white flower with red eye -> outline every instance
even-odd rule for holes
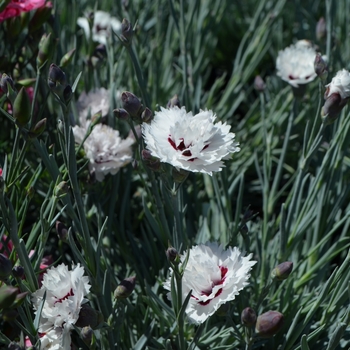
[[[276,62],[277,75],[281,77],[281,79],[287,82],[294,87],[297,88],[301,85],[306,84],[314,80],[317,76],[314,67],[314,63],[316,55],[316,52],[311,43],[305,40],[300,40],[294,45],[292,45],[279,52]]]
[[[209,317],[223,304],[234,299],[244,287],[248,285],[248,281],[250,276],[249,272],[256,263],[256,261],[250,261],[252,254],[244,257],[237,247],[225,249],[216,243],[207,243],[190,248],[189,257],[182,279],[182,300],[184,301],[189,292],[193,290],[186,309],[186,313],[191,322],[198,324],[202,323]],[[164,285],[164,289],[171,290],[171,274]],[[187,254],[185,251],[180,257],[181,263],[185,260]],[[171,299],[171,293],[168,293],[168,298]]]
[[[240,151],[239,144],[234,141],[236,135],[230,132],[230,126],[225,123],[219,122],[214,124],[216,117],[214,113],[210,110],[202,111],[195,115],[190,112],[186,112],[185,108],[174,107],[169,109],[161,108],[161,111],[155,113],[154,119],[149,123],[142,123],[142,132],[146,145],[152,156],[159,158],[161,162],[168,163],[177,168],[193,172],[199,172],[211,175],[213,171],[221,171],[224,165],[222,160],[230,158],[232,153]]]

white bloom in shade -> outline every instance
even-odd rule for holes
[[[184,301],[190,291],[193,290],[187,306],[186,312],[191,322],[198,324],[202,323],[209,317],[223,304],[234,299],[244,287],[248,285],[248,280],[250,276],[249,272],[256,263],[256,261],[250,261],[252,254],[244,257],[237,247],[225,249],[216,243],[207,243],[190,248],[189,257],[183,276],[182,283],[182,300]],[[171,275],[164,285],[164,289],[171,290]],[[180,265],[185,259],[187,254],[186,252],[180,256],[181,261]],[[168,298],[171,299],[171,293],[168,293]]]
[[[101,111],[102,116],[106,116],[109,111],[110,105],[109,101],[110,101],[109,91],[104,88],[101,88],[94,91],[87,93],[84,92],[80,95],[76,105],[79,115],[79,121],[81,126],[85,126],[87,118],[90,114],[90,117]]]
[[[88,277],[84,276],[84,268],[77,264],[70,272],[65,264],[61,264],[56,267],[51,268],[47,270],[43,277],[42,287],[32,294],[32,302],[36,313],[46,291],[45,300],[40,319],[38,332],[47,336],[49,342],[53,342],[56,336],[61,342],[67,338],[67,334],[78,319],[81,307],[81,305],[87,301],[84,297],[89,292],[90,288]],[[63,339],[57,335],[60,334],[60,328],[62,328]]]
[[[132,150],[131,146],[135,142],[134,138],[129,136],[125,140],[120,137],[119,131],[115,130],[107,125],[97,124],[92,131],[84,143],[84,148],[86,156],[90,160],[89,167],[90,171],[95,173],[96,181],[103,181],[105,175],[110,174],[114,175],[123,167],[132,161]],[[82,143],[84,139],[91,121],[87,121],[85,127],[81,127],[77,126],[73,127],[73,131],[76,143]]]
[[[344,70],[338,71],[336,75],[328,85],[326,85],[325,98],[326,100],[330,95],[335,94],[339,94],[341,98],[343,100],[350,97],[350,73],[346,69],[342,69]]]
[[[112,30],[118,34],[121,30],[121,22],[117,18],[113,17],[108,13],[103,11],[96,11],[94,14],[94,20],[92,30],[92,40],[101,44],[106,45],[108,36],[109,38],[112,34]],[[88,19],[83,17],[77,19],[77,23],[84,31],[87,39],[91,38],[90,37],[90,29]]]
[[[193,117],[192,112],[187,113],[183,106],[180,110],[177,106],[169,109],[161,108],[161,111],[155,113],[154,118],[150,124],[142,123],[142,131],[146,145],[152,156],[159,158],[161,162],[168,163],[179,169],[183,169],[188,171],[206,173],[212,175],[212,171],[221,171],[224,165],[222,160],[230,158],[231,153],[240,151],[239,144],[234,142],[235,134],[230,133],[230,126],[225,123],[219,122],[214,124],[216,116],[211,110],[201,111]]]
[[[311,43],[305,40],[301,40],[294,45],[292,45],[279,52],[276,62],[277,75],[281,77],[281,79],[287,82],[294,87],[298,88],[300,84],[306,84],[314,80],[317,76],[314,69],[314,61],[316,56],[316,52]]]

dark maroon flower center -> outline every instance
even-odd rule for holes
[[[222,285],[224,282],[226,278],[226,273],[227,275],[228,268],[223,266],[219,266],[219,268],[221,272],[221,279],[217,281],[212,281],[212,284],[210,289],[203,291],[201,291],[201,295],[209,296],[212,292],[212,290],[215,286]],[[223,289],[221,288],[215,293],[214,298],[208,300],[204,302],[202,301],[197,304],[203,305],[201,306],[207,305],[215,298],[219,296],[222,292]],[[199,299],[193,295],[191,296],[197,300]]]
[[[181,152],[183,156],[190,157],[192,157],[192,154],[190,150],[189,149],[192,145],[192,143],[186,145],[184,139],[182,138],[180,138],[181,141],[177,147],[176,144],[172,138],[170,134],[168,137],[168,141],[172,147],[176,150]],[[195,157],[193,158],[189,158],[188,161],[193,161],[198,158]],[[208,144],[203,147],[202,151],[208,148],[209,144]]]
[[[68,299],[69,296],[73,296],[74,294],[72,289],[70,289],[70,291],[65,296],[61,298],[56,300],[55,304],[58,303],[60,303],[65,300]]]

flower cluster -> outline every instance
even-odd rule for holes
[[[221,171],[223,166],[223,160],[228,159],[232,153],[240,151],[239,144],[234,141],[236,135],[230,132],[230,126],[225,123],[219,122],[215,124],[216,115],[210,110],[202,111],[194,116],[191,111],[187,113],[184,107],[180,109],[176,106],[168,109],[161,108],[161,111],[155,113],[154,118],[150,124],[146,123],[142,123],[142,131],[147,148],[153,157],[159,158],[160,162],[168,163],[179,169],[183,169],[188,171],[206,173],[212,176],[212,172]]]
[[[311,43],[305,40],[300,40],[294,45],[292,45],[279,52],[276,62],[277,75],[281,77],[281,79],[287,82],[294,87],[297,88],[301,85],[306,84],[314,80],[317,76],[317,75],[314,69],[314,63],[316,55],[316,52]]]
[[[10,18],[15,17],[20,15],[21,13],[30,11],[36,9],[45,5],[45,0],[11,0],[7,6],[5,8],[0,14],[0,22],[2,22],[7,19]]]
[[[88,277],[84,276],[84,269],[78,264],[69,272],[67,265],[62,264],[48,270],[43,278],[42,287],[34,293],[32,295],[33,306],[37,313],[43,300],[45,295],[44,305],[41,314],[38,332],[41,333],[41,349],[66,349],[70,348],[70,331],[78,319],[81,305],[87,301],[85,298],[91,287],[88,280]]]
[[[252,254],[245,257],[243,255],[237,247],[225,249],[216,243],[207,243],[190,248],[189,257],[182,279],[182,299],[184,300],[190,291],[193,290],[187,306],[186,312],[191,322],[199,324],[204,322],[207,318],[215,313],[221,305],[234,299],[244,287],[248,285],[248,280],[250,276],[249,272],[256,263],[256,261],[250,261]],[[171,271],[170,276],[164,285],[164,289],[171,290]],[[185,251],[180,257],[180,267],[186,258],[187,254]],[[171,299],[170,291],[167,298]]]

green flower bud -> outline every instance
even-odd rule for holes
[[[56,231],[59,238],[61,240],[64,242],[68,242],[68,230],[66,226],[61,222],[60,221],[56,221]]]
[[[48,84],[50,89],[54,92],[58,94],[62,94],[67,84],[66,81],[66,76],[64,72],[56,65],[55,64],[51,64],[50,66],[48,80]]]
[[[3,285],[4,286],[0,287],[0,310],[6,308],[10,308],[13,304],[18,294],[18,289],[11,286]]]
[[[78,327],[84,327],[89,326],[93,329],[97,327],[101,322],[101,319],[103,320],[102,314],[98,311],[92,308],[87,304],[83,304],[81,307],[78,320],[75,324]]]
[[[140,118],[140,116],[142,112],[142,106],[141,102],[135,95],[130,92],[124,91],[121,96],[123,107],[129,114],[131,117],[136,119]]]
[[[32,138],[36,138],[41,135],[44,131],[46,127],[46,125],[47,119],[45,118],[41,120],[40,120],[29,133],[29,137]]]
[[[9,76],[7,74],[3,73],[0,82],[0,88],[4,91],[2,92],[7,93],[8,91],[8,84],[15,92],[15,88],[13,79]]]
[[[0,253],[0,280],[5,280],[10,276],[12,269],[12,264],[10,260],[3,254]]]
[[[117,118],[123,120],[128,120],[130,116],[128,112],[124,109],[120,108],[116,109],[113,110],[113,115]]]
[[[81,331],[81,336],[85,344],[86,344],[89,348],[93,340],[94,333],[91,327],[89,326],[85,326],[87,327],[83,327]]]
[[[131,23],[126,19],[124,18],[122,22],[121,36],[120,37],[122,41],[122,42],[125,46],[129,46],[131,44],[134,33]]]
[[[142,111],[141,118],[142,122],[149,123],[151,122],[153,118],[153,114],[151,110],[150,110],[147,106],[143,112]]]
[[[180,101],[177,94],[176,94],[168,101],[167,106],[167,108],[171,108],[176,106],[180,108],[181,108]]]
[[[241,323],[247,327],[253,327],[255,324],[257,320],[257,316],[255,311],[251,308],[249,307],[247,307],[242,311],[241,316]]]
[[[60,65],[62,67],[67,67],[65,66],[69,65],[73,58],[76,50],[75,48],[68,52],[61,58],[59,66]]]
[[[287,279],[293,269],[293,262],[286,261],[278,265],[272,270],[271,275],[272,278],[281,281]]]
[[[62,181],[55,187],[54,192],[55,196],[59,198],[64,197],[69,191],[69,187],[67,182],[63,181]]]
[[[39,45],[39,50],[37,58],[37,67],[38,69],[43,67],[46,63],[52,56],[54,47],[53,39],[52,38],[51,33],[47,34],[49,35],[44,34],[41,39]]]
[[[114,292],[114,297],[118,299],[123,299],[129,297],[133,291],[135,287],[136,283],[136,278],[135,276],[124,279],[121,283],[120,283]]]
[[[29,122],[30,118],[31,109],[31,105],[29,97],[24,87],[22,87],[16,97],[13,104],[13,116],[16,120],[19,126],[24,126]]]
[[[256,324],[256,332],[258,336],[265,338],[271,337],[277,333],[282,327],[283,326],[284,318],[283,314],[280,313],[276,311],[269,311],[267,312],[262,314],[258,316]]]

